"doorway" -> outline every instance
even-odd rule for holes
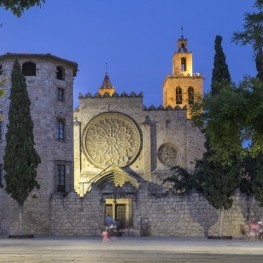
[[[105,213],[104,217],[105,219],[108,215],[112,217],[115,222],[117,222],[118,227],[123,228],[131,228],[133,224],[132,217],[132,199],[126,198],[121,198],[119,199],[105,199]]]

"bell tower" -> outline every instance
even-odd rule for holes
[[[186,38],[182,35],[177,42],[177,51],[174,53],[172,61],[172,75],[168,75],[164,81],[163,88],[163,106],[166,107],[170,106],[174,108],[174,107],[179,106],[182,108],[187,106],[187,118],[191,119],[190,118],[190,107],[194,102],[197,98],[203,95],[203,76],[199,73],[193,73],[193,59],[192,52],[188,52],[188,42]]]

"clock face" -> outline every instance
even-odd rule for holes
[[[104,113],[97,116],[90,121],[85,128],[83,136],[83,145],[84,151],[88,159],[96,166],[101,168],[105,168],[113,164],[122,167],[128,166],[130,164],[137,158],[141,147],[141,136],[138,127],[131,118],[119,113],[114,113]]]

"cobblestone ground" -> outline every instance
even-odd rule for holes
[[[24,239],[9,239],[1,236],[0,241],[0,263],[12,262],[39,263],[54,262],[65,263],[69,262],[88,263],[98,263],[102,262],[113,263],[133,263],[137,262],[144,263],[148,263],[156,262],[160,263],[169,262],[184,263],[189,262],[193,263],[197,262],[204,263],[208,262],[241,263],[245,262],[254,263],[263,263],[263,241],[235,240],[211,240],[203,238],[123,238],[103,244],[102,239],[94,238],[44,238]]]

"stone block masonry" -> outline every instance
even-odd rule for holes
[[[169,191],[159,194],[153,193],[147,183],[143,183],[139,188],[137,193],[137,197],[133,204],[133,235],[140,235],[142,231],[142,219],[148,219],[148,235],[156,237],[184,237],[188,236],[201,237],[211,235],[217,235],[218,229],[218,220],[219,212],[210,205],[203,196],[197,193],[193,193],[188,196],[178,196]],[[76,193],[72,193],[65,197],[54,195],[51,200],[51,216],[50,221],[51,223],[50,234],[55,235],[72,236],[76,235],[91,236],[100,236],[103,227],[104,215],[104,204],[101,200],[101,192],[98,188],[92,190],[83,197],[79,197]],[[232,208],[225,212],[225,217],[223,235],[229,235],[237,238],[242,237],[241,227],[249,217],[259,220],[263,220],[263,208],[258,206],[257,202],[253,198],[249,198],[237,193],[234,197],[234,202]]]

